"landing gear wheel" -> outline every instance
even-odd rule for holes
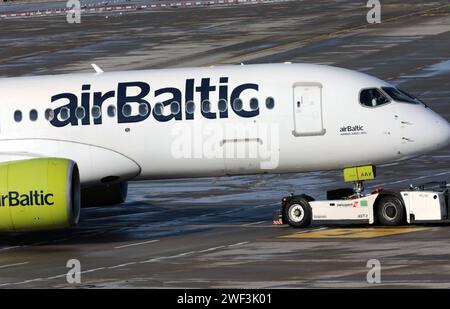
[[[293,227],[300,228],[306,227],[311,224],[312,214],[311,207],[306,199],[294,199],[289,201],[283,209],[283,216],[288,224]]]
[[[405,213],[402,201],[398,198],[394,196],[382,196],[377,203],[376,214],[377,220],[380,225],[387,226],[397,226],[402,224],[404,220]]]

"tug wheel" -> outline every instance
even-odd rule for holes
[[[405,212],[403,204],[401,200],[395,196],[388,195],[380,197],[379,201],[377,202],[376,213],[377,220],[380,225],[387,226],[397,226],[402,224],[405,216]]]
[[[312,211],[310,205],[306,199],[293,199],[287,203],[283,209],[283,216],[288,224],[293,227],[299,228],[308,227],[311,223],[312,215]]]

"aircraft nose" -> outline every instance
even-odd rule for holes
[[[435,127],[435,132],[434,132],[436,148],[440,149],[445,147],[449,145],[450,143],[450,123],[445,119],[439,116],[439,118]]]
[[[444,146],[442,147],[448,146],[450,143],[450,123],[448,121],[444,121],[446,122],[446,135],[444,132],[444,136],[446,136],[446,141],[444,137],[444,144],[443,142]],[[444,131],[445,133],[445,130]]]
[[[444,118],[440,115],[429,109],[420,110],[420,112],[411,125],[404,127],[412,129],[411,131],[404,131],[404,133],[402,141],[401,152],[405,154],[423,154],[435,151],[447,147],[450,143],[450,124],[447,119]]]

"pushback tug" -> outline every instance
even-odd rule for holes
[[[364,194],[364,181],[376,178],[375,166],[361,166],[344,169],[344,182],[353,182],[353,189],[340,189],[328,191],[326,200],[315,200],[306,194],[285,196],[281,202],[281,210],[276,212],[273,223],[278,224],[286,223],[293,227],[302,228],[315,224],[333,223],[338,224],[376,224],[384,226],[397,226],[403,224],[449,222],[449,192],[450,185],[445,182],[433,182],[417,186],[410,185],[409,189],[395,189],[379,188],[368,194]]]

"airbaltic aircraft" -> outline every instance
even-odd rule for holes
[[[284,63],[278,64],[244,65],[106,73],[94,65],[96,73],[10,78],[0,79],[0,231],[22,231],[68,227],[79,223],[80,206],[119,203],[125,201],[128,181],[267,173],[278,173],[341,169],[348,167],[408,159],[447,146],[450,141],[450,124],[416,98],[385,82],[362,73],[328,66]]]

